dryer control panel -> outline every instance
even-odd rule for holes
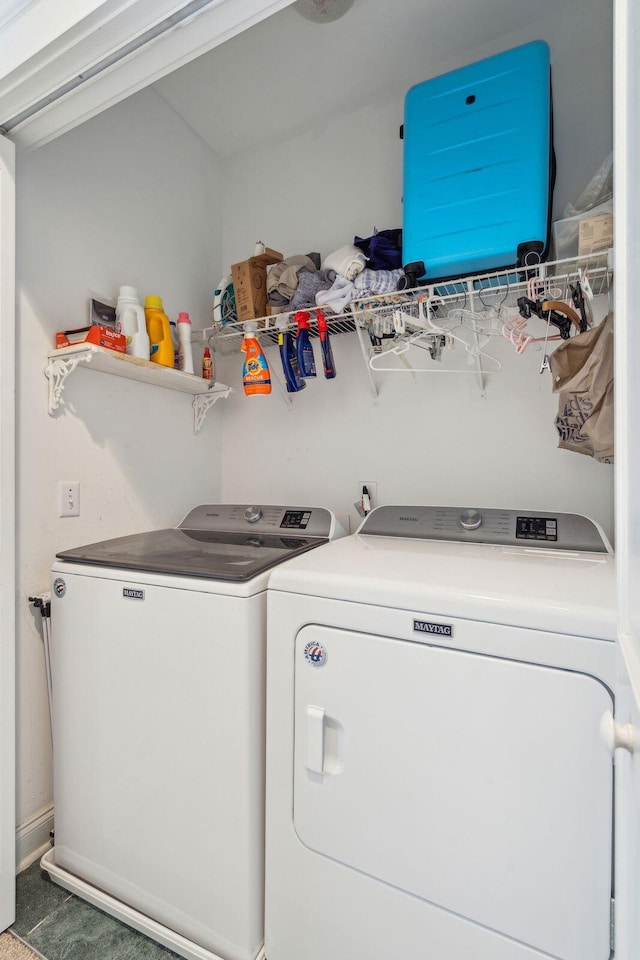
[[[382,506],[371,512],[359,528],[358,534],[407,538],[440,540],[531,547],[569,551],[611,553],[611,548],[599,526],[588,518],[575,514],[489,508],[410,506]]]

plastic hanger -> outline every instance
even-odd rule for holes
[[[476,340],[475,344],[471,343],[458,333],[451,329],[437,323],[433,315],[434,310],[438,308],[438,297],[428,301],[424,298],[420,298],[419,305],[420,313],[430,329],[439,334],[447,337],[455,343],[460,343],[472,360],[474,359],[479,363],[481,358],[486,360],[495,365],[496,370],[500,370],[502,366],[501,362],[483,350],[477,341],[479,334],[478,330],[471,325],[475,321],[483,322],[484,318],[470,310],[465,309],[464,314],[466,319],[466,329],[470,329]],[[459,320],[454,329],[465,330],[465,325],[462,321],[463,311],[452,310],[447,316]]]
[[[528,346],[533,343],[547,342],[550,340],[560,340],[563,338],[559,335],[549,336],[549,322],[547,322],[547,334],[543,337],[535,337],[525,331],[528,323],[527,319],[522,317],[518,318],[515,317],[505,321],[502,327],[502,335],[511,342],[514,347],[517,354],[523,354]]]
[[[534,301],[530,297],[522,296],[517,299],[517,305],[521,316],[526,320],[530,319],[532,315],[537,315],[540,319],[547,320],[557,326],[560,332],[560,337],[565,340],[569,338],[572,325],[576,328],[578,333],[582,332],[580,319],[573,309],[561,300],[542,300],[538,298]]]

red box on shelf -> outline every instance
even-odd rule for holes
[[[127,342],[125,336],[107,327],[98,324],[66,331],[60,331],[56,333],[56,348],[67,347],[81,343],[87,343],[111,349],[125,354]]]

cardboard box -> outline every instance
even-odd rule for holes
[[[612,200],[606,200],[589,211],[556,221],[552,224],[551,245],[551,259],[558,260],[573,258],[581,255],[585,256],[613,247],[613,225]],[[606,228],[601,232],[595,229],[595,221],[600,221],[600,226]],[[596,243],[604,245],[596,250]],[[599,238],[593,243],[597,232]],[[593,231],[592,236],[588,235]]]
[[[108,348],[122,353],[126,353],[126,336],[101,325],[95,324],[90,326],[66,331],[60,331],[56,333],[56,345],[57,349],[81,343],[86,343]]]
[[[266,266],[282,261],[283,257],[282,253],[279,252],[265,246],[263,253],[255,256],[252,258],[262,263]]]
[[[282,260],[282,254],[267,248],[263,254],[232,265],[231,269],[238,322],[264,317],[266,313],[266,284],[267,266]]]
[[[578,256],[591,255],[606,251],[613,246],[613,213],[603,213],[599,215],[582,219],[579,225]]]

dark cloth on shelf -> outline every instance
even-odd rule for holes
[[[275,290],[268,294],[267,303],[272,306],[287,307],[290,301],[289,298],[283,296]]]
[[[402,230],[398,228],[376,231],[373,236],[364,239],[356,236],[353,243],[368,257],[368,268],[375,270],[394,270],[402,267]]]

